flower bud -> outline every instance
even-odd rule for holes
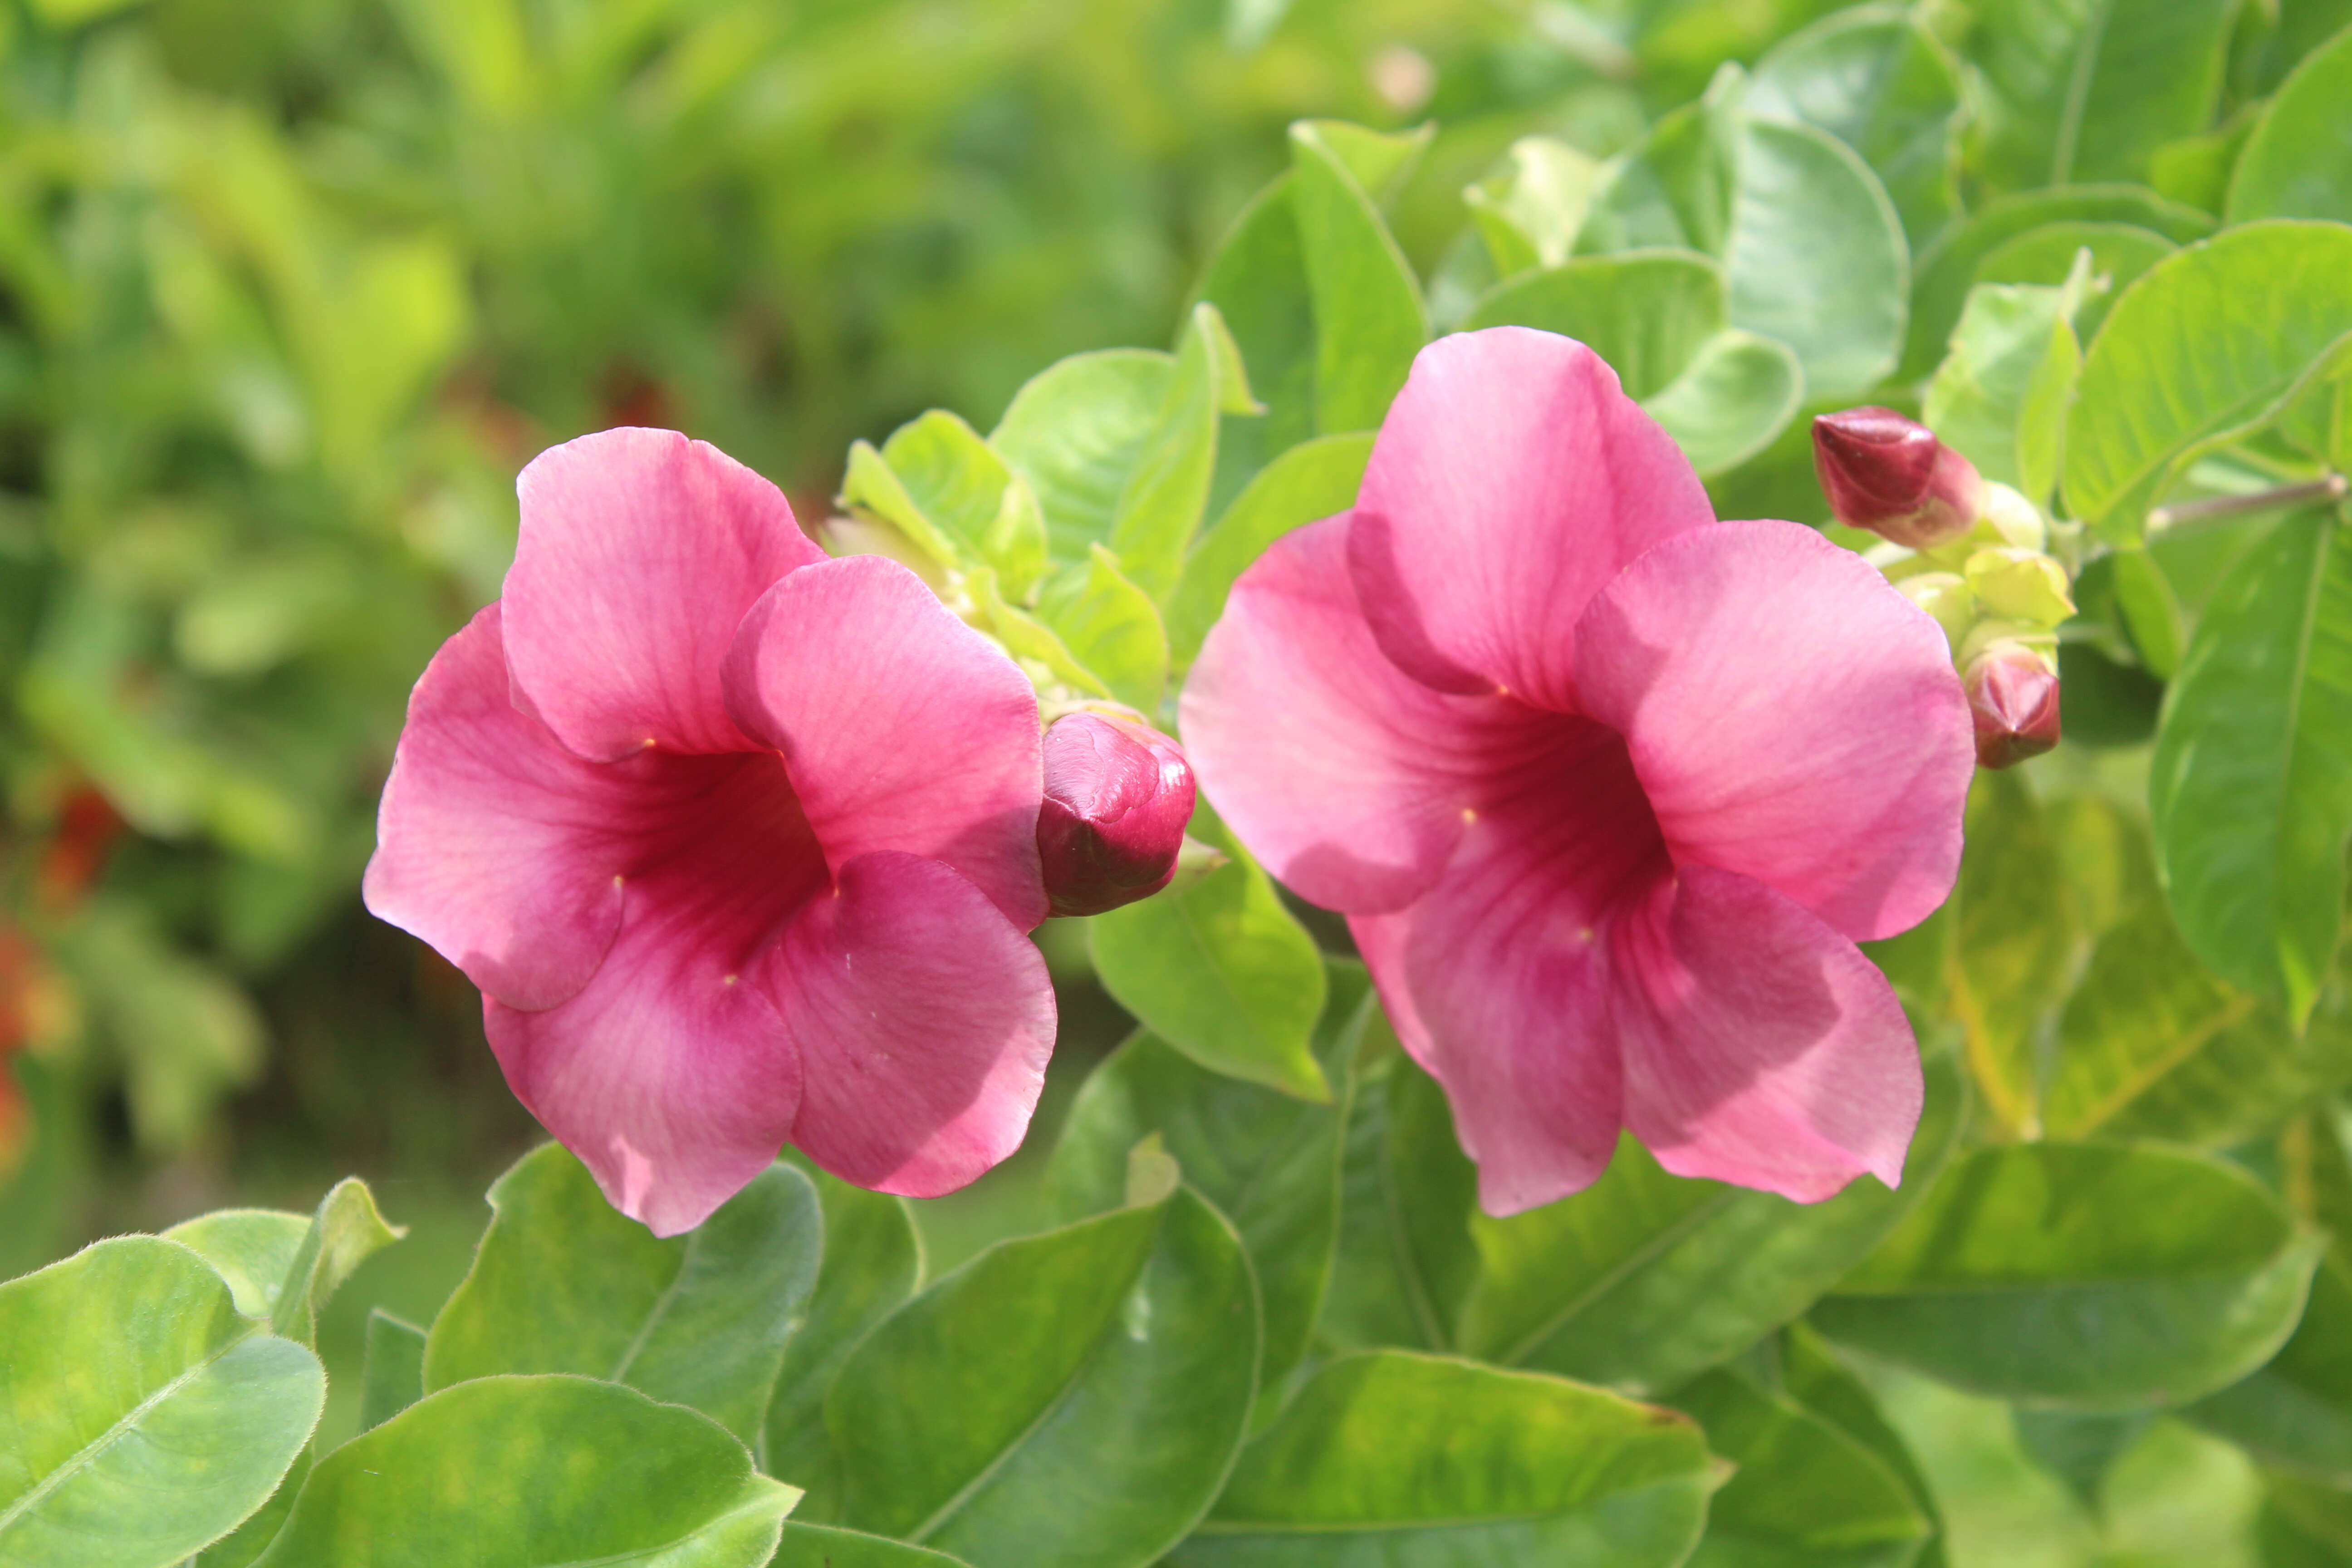
[[[1077,711],[1055,720],[1044,741],[1044,794],[1036,838],[1052,914],[1062,916],[1093,915],[1140,900],[1162,889],[1173,874],[1194,805],[1195,788],[1191,769],[1177,743],[1138,721],[1096,711]]]
[[[1812,426],[1816,472],[1835,519],[1844,524],[1874,531],[1891,541],[1916,549],[1928,550],[1964,534],[1975,521],[1983,505],[1983,484],[1969,461],[1940,442],[1929,428],[1885,407],[1864,406],[1817,416]]]
[[[2060,739],[2060,681],[2055,672],[2039,653],[2015,641],[1994,643],[1969,665],[1963,681],[1971,710],[1979,764],[1990,769],[2004,768],[2053,749]]]
[[[2053,627],[2075,613],[2064,569],[2053,559],[2038,552],[2005,546],[1979,549],[1969,556],[1964,570],[1967,582],[1990,616]]]
[[[1906,575],[1894,582],[1897,590],[1937,621],[1951,646],[1957,648],[1979,617],[1976,596],[1959,573],[1927,572]]]

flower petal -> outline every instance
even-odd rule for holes
[[[730,710],[746,734],[782,753],[803,809],[836,870],[866,853],[895,851],[940,860],[975,882],[1024,931],[1044,920],[1047,908],[1035,838],[1042,788],[1042,739],[1034,688],[1009,658],[955,616],[913,573],[893,561],[869,554],[825,562],[798,571],[773,586],[744,617],[724,674]]]
[[[622,922],[624,893],[605,829],[628,791],[628,782],[603,764],[585,763],[563,747],[546,727],[510,704],[499,604],[493,603],[443,645],[417,683],[379,809],[378,847],[363,876],[363,901],[376,916],[421,938],[464,971],[478,986],[513,1006],[539,1010],[567,1001],[590,982]]]
[[[944,864],[887,851],[852,859],[839,872],[836,897],[813,902],[780,942],[768,975],[806,1070],[806,1087],[791,1140],[822,1166],[862,1186],[912,1196],[935,1196],[970,1183],[1020,1145],[1040,1091],[1056,1026],[1054,994],[1040,953],[980,889]]]
[[[1446,697],[1407,677],[1386,658],[1371,636],[1347,570],[1348,516],[1341,514],[1283,536],[1238,579],[1187,680],[1181,705],[1181,737],[1200,784],[1223,819],[1272,873],[1311,902],[1357,914],[1397,910],[1430,889],[1447,862],[1471,802],[1494,700]]]
[[[802,1067],[772,999],[708,949],[677,943],[660,921],[627,931],[587,988],[562,1007],[527,1014],[485,997],[485,1030],[511,1089],[544,1126],[587,1165],[613,1205],[665,1237],[690,1230],[769,1164],[792,1128],[802,1097]]]
[[[1944,900],[1958,871],[1963,805],[1975,762],[1969,712],[1941,629],[1859,557],[1796,523],[1730,522],[1683,534],[1652,549],[1595,598],[1578,631],[1578,684],[1584,710],[1621,731],[1677,863],[1707,865],[1753,877],[1799,902],[1852,940],[1882,938],[1912,926]]]
[[[1348,547],[1356,586],[1379,643],[1404,670],[1444,691],[1488,692],[1499,686],[1534,705],[1563,710],[1572,706],[1574,627],[1588,600],[1625,564],[1656,542],[1714,521],[1706,494],[1676,445],[1621,388],[1613,371],[1586,346],[1559,335],[1507,326],[1442,338],[1423,350],[1382,425],[1362,483]]]
[[[516,556],[504,587],[508,657],[515,682],[533,710],[565,744],[587,759],[614,760],[651,744],[692,753],[745,749],[722,700],[719,670],[743,614],[778,578],[824,557],[800,531],[781,491],[711,447],[671,431],[622,428],[583,437],[540,454],[517,480],[522,519]]]
[[[1706,867],[1685,867],[1611,931],[1614,1014],[1622,1055],[1626,1123],[1670,1172],[1774,1192],[1801,1203],[1824,1199],[1865,1171],[1896,1184],[1925,1092],[1916,1040],[1891,988],[1876,968],[1831,926],[1758,880]]]
[[[1491,1214],[1511,1215],[1585,1187],[1602,1172],[1616,1147],[1620,1121],[1620,1068],[1603,934],[1616,913],[1669,874],[1664,854],[1617,737],[1586,720],[1551,716],[1552,728],[1516,773],[1502,776],[1437,888],[1405,911],[1349,922],[1404,1045],[1445,1087],[1464,1148],[1479,1165],[1480,1204]]]

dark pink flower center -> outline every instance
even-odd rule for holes
[[[625,844],[621,860],[630,923],[653,919],[670,926],[672,933],[738,971],[763,949],[804,905],[832,884],[824,851],[805,816],[782,758],[772,752],[692,754],[652,750],[610,765],[633,774],[629,816],[608,826]]]
[[[1612,728],[1582,715],[1556,713],[1514,703],[1518,721],[1500,736],[1470,828],[1507,840],[1525,861],[1526,876],[1575,902],[1574,919],[1595,928],[1615,910],[1625,907],[1674,870],[1668,847],[1622,736]]]

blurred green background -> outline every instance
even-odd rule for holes
[[[1304,115],[1440,129],[1393,212],[1399,240],[1426,277],[1464,231],[1463,193],[1521,135],[1548,132],[1598,157],[1835,5],[1830,0],[0,0],[0,1278],[113,1231],[151,1228],[232,1202],[308,1208],[332,1175],[356,1171],[417,1234],[341,1299],[325,1349],[346,1356],[370,1301],[424,1320],[465,1265],[488,1180],[539,1135],[498,1079],[470,985],[424,947],[367,918],[355,893],[406,690],[439,640],[495,594],[513,545],[512,475],[540,447],[614,423],[670,424],[713,441],[785,487],[805,522],[825,514],[845,447],[937,405],[987,427],[1026,376],[1074,350],[1168,342],[1202,262],[1251,194],[1286,165],[1285,125]],[[1944,1488],[1960,1563],[2244,1563],[2258,1485],[2234,1451],[2162,1426],[2110,1478],[2104,1513],[2023,1459],[2003,1408],[1895,1382],[1888,1395]],[[1065,1049],[1043,1123],[1127,1021],[1048,936],[1065,987]],[[929,1208],[934,1268],[1026,1215],[1017,1178]],[[2250,97],[2309,46],[2274,5],[2249,4],[2236,57]],[[1965,33],[1969,5],[1922,5],[1938,32]]]

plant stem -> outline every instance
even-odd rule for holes
[[[2252,493],[2211,497],[2154,509],[2147,515],[2147,531],[2154,533],[2183,524],[2315,500],[2341,500],[2352,488],[2345,474],[2332,473],[2320,479]]]

